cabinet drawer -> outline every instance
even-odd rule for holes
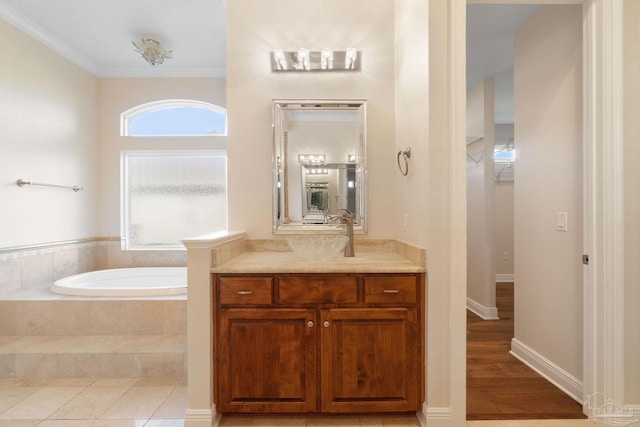
[[[364,281],[364,295],[365,303],[388,303],[415,304],[417,301],[417,281],[416,276],[406,276],[394,275],[392,276],[365,276]]]
[[[272,299],[273,277],[219,277],[219,303],[223,305],[239,305],[272,304]]]
[[[303,275],[300,276],[280,276],[279,281],[279,303],[284,304],[349,303],[357,303],[357,298],[358,276]]]

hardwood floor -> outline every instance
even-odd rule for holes
[[[500,320],[484,320],[467,310],[467,420],[545,419],[576,419],[587,418],[583,415],[581,405],[568,396],[509,353],[511,341],[514,335],[513,283],[498,283],[496,295],[498,311]]]

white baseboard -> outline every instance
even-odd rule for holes
[[[447,407],[427,407],[425,403],[422,412],[418,412],[418,419],[422,427],[428,426],[431,427],[450,427],[451,425],[452,414],[451,413],[451,408]]]
[[[585,413],[589,418],[589,420],[593,422],[598,426],[636,426],[640,425],[640,405],[623,405],[617,402],[608,399],[601,393],[597,393],[587,397],[584,404]]]
[[[549,381],[577,402],[583,405],[583,383],[579,380],[561,368],[518,340],[513,338],[511,342],[511,349],[510,353]]]
[[[221,419],[221,414],[215,411],[215,405],[212,405],[211,409],[187,409],[184,416],[185,422],[185,427],[209,427],[218,426]]]
[[[496,274],[496,282],[514,282],[514,274]]]
[[[486,307],[480,304],[467,296],[467,309],[468,309],[480,317],[485,320],[499,320],[497,307]]]

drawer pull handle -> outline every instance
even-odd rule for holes
[[[238,295],[248,295],[253,294],[253,291],[246,291],[242,290],[237,292]]]
[[[323,324],[324,327],[327,328],[330,326],[330,322],[329,321],[325,321]]]
[[[308,321],[307,324],[308,327],[310,328],[314,326],[314,322],[312,321]]]
[[[388,294],[395,294],[399,293],[399,290],[395,289],[385,289],[384,288],[383,293]]]

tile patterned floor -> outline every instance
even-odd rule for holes
[[[104,379],[48,379],[36,380],[0,379],[0,427],[184,427],[183,417],[187,404],[187,388],[182,380],[168,378],[152,379],[122,378]],[[417,418],[409,416],[303,417],[224,417],[220,427],[276,427],[303,426],[318,427],[325,426],[362,427],[420,427]],[[467,427],[593,427],[597,425],[584,420],[561,420],[527,421],[467,421]]]
[[[48,379],[36,380],[0,379],[0,427],[83,427],[87,426],[98,427],[177,427],[185,425],[183,420],[187,399],[187,389],[182,380],[167,378],[153,379],[125,378],[103,379]]]

